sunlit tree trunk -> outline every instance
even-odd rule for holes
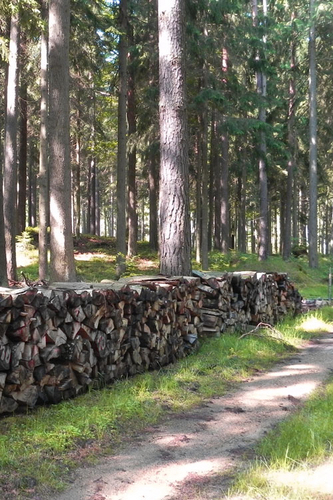
[[[40,43],[41,59],[41,66],[40,70],[41,74],[40,93],[41,91],[40,116],[40,141],[38,186],[39,192],[39,279],[42,280],[46,278],[48,274],[48,236],[47,232],[49,221],[49,180],[47,136],[48,132],[48,45],[47,30],[42,30]],[[41,8],[42,14],[42,18],[45,22],[48,17],[47,4],[47,0],[42,0]]]
[[[25,34],[20,37],[20,72],[22,76],[21,79],[19,97],[19,112],[20,116],[19,125],[19,151],[18,174],[18,196],[17,219],[17,230],[18,234],[22,233],[25,229],[26,225],[26,199],[27,177],[27,151],[28,129],[28,88],[26,75],[24,73],[23,69],[26,64],[27,52],[27,40]]]
[[[73,243],[71,209],[71,176],[70,153],[69,116],[69,41],[70,19],[70,0],[49,0],[49,104],[50,108],[49,117],[49,125],[52,132],[49,136],[50,150],[50,223],[51,230],[50,245],[51,254],[50,267],[51,281],[76,281]]]
[[[4,194],[4,222],[6,249],[7,271],[8,280],[16,280],[16,256],[15,239],[16,235],[17,183],[17,132],[18,126],[17,122],[18,84],[18,70],[19,48],[20,39],[19,32],[19,16],[16,9],[17,5],[16,2],[12,2],[13,10],[10,26],[9,61],[8,67],[6,119],[5,126],[4,174],[3,184]]]
[[[128,49],[127,32],[127,0],[120,0],[119,9],[121,34],[119,38],[119,78],[118,117],[118,146],[117,169],[117,241],[116,245],[117,255],[117,267],[116,272],[119,277],[125,272],[126,266],[126,191],[127,163],[127,128],[126,117],[127,95],[127,53]]]
[[[295,153],[296,147],[295,143],[296,139],[295,128],[295,111],[296,89],[295,75],[296,61],[296,44],[294,38],[291,43],[291,60],[290,64],[291,68],[291,76],[289,80],[289,99],[288,122],[288,138],[289,156],[287,168],[288,175],[287,180],[286,199],[284,200],[285,212],[285,219],[283,245],[283,257],[285,260],[289,258],[291,253],[292,209],[293,185],[293,181],[295,165]],[[294,19],[294,15],[292,15],[292,22]]]
[[[258,231],[259,233],[259,240],[258,257],[261,262],[267,259],[269,250],[268,219],[268,186],[266,160],[266,135],[264,130],[261,129],[259,143],[259,192],[260,196],[259,217]],[[261,101],[259,109],[259,120],[263,125],[266,121],[266,105],[267,87],[266,76],[264,72],[258,69],[257,72],[257,91]],[[253,0],[253,20],[254,26],[258,27],[258,9],[257,0]],[[263,15],[267,16],[267,0],[262,0],[263,10]],[[259,63],[261,56],[259,52],[256,53],[256,62]],[[263,41],[265,43],[266,39],[264,34]]]
[[[318,235],[317,224],[317,101],[316,66],[316,40],[315,21],[314,17],[316,4],[315,0],[310,0],[310,22],[309,45],[309,101],[310,105],[309,128],[309,136],[310,140],[309,149],[309,219],[308,227],[309,233],[309,264],[310,268],[318,268],[318,258],[317,239]]]
[[[130,257],[136,255],[137,251],[138,227],[137,208],[136,170],[136,162],[137,150],[134,137],[136,132],[136,99],[135,76],[135,71],[133,65],[133,56],[130,55],[130,61],[128,75],[128,105],[127,109],[128,127],[129,143],[132,135],[132,144],[130,144],[128,155],[128,242],[127,255]],[[133,27],[129,26],[128,30],[129,36],[129,43],[133,48],[135,41],[134,43]]]
[[[185,0],[159,0],[158,4],[159,22],[159,61],[160,105],[160,148],[161,152],[160,193],[159,203],[160,211],[160,265],[161,273],[167,275],[189,275],[191,271],[191,259],[189,201],[189,168],[186,93],[185,70]]]

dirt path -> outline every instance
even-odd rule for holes
[[[164,424],[149,429],[115,456],[108,457],[99,465],[93,468],[78,470],[74,484],[64,493],[57,496],[52,500],[192,500],[196,497],[196,488],[204,488],[205,500],[222,499],[231,474],[241,466],[245,456],[249,459],[254,444],[270,429],[283,419],[332,373],[333,365],[333,334],[324,334],[302,348],[299,354],[280,363],[272,370],[241,384],[235,392],[208,402],[202,407],[190,413],[171,417]]]

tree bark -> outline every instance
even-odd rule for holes
[[[41,66],[40,70],[41,74],[40,93],[41,91],[40,116],[40,141],[38,186],[39,190],[39,280],[45,280],[48,274],[48,236],[47,231],[49,223],[49,180],[48,157],[48,43],[47,32],[43,29],[41,33],[40,52],[41,50]],[[41,12],[42,18],[45,22],[48,16],[47,5],[47,0],[41,0]]]
[[[149,194],[149,245],[152,250],[158,250],[158,213],[157,209],[158,203],[158,172],[157,157],[157,153],[151,148],[149,152],[148,165],[149,170],[148,172]]]
[[[119,277],[126,271],[126,263],[125,259],[126,255],[126,187],[127,165],[127,129],[126,116],[127,94],[127,53],[128,49],[127,32],[127,0],[120,0],[119,9],[121,34],[119,38],[119,78],[118,117],[118,145],[117,168],[117,241],[116,245],[117,255],[117,261],[116,272]]]
[[[288,126],[288,141],[289,157],[287,167],[287,174],[288,172],[285,205],[285,222],[283,248],[283,257],[285,261],[290,257],[291,253],[292,210],[293,206],[292,202],[293,192],[293,183],[294,171],[296,163],[296,145],[295,122],[295,112],[296,90],[295,74],[296,64],[296,44],[294,38],[291,43],[290,62],[291,75],[289,81]],[[294,12],[292,15],[292,23],[294,20]]]
[[[16,2],[12,2],[13,10],[10,26],[9,60],[8,69],[5,133],[4,170],[3,188],[4,198],[4,222],[6,249],[7,275],[9,280],[16,280],[16,254],[15,241],[17,224],[16,223],[17,173],[17,123],[18,83],[18,66],[20,37],[19,22],[19,16],[16,10]]]
[[[19,132],[20,136],[18,174],[18,196],[17,219],[17,230],[18,234],[22,233],[25,229],[26,225],[26,199],[27,177],[27,151],[28,129],[28,93],[27,78],[23,71],[24,65],[26,64],[27,52],[27,41],[25,33],[21,38],[20,49],[20,66],[21,80],[19,101],[20,117],[20,121]]]
[[[160,124],[161,167],[160,178],[160,265],[161,273],[167,275],[189,275],[191,271],[191,254],[189,204],[189,168],[185,70],[185,0],[159,0],[158,4],[159,18],[159,40]]]
[[[228,133],[226,129],[225,122],[225,118],[223,118],[222,123],[221,148],[221,175],[220,182],[221,198],[220,217],[221,239],[221,252],[226,255],[230,249],[230,235],[229,212],[229,142]]]
[[[259,193],[260,197],[259,210],[259,222],[258,226],[259,238],[259,242],[258,255],[259,261],[267,260],[269,251],[268,230],[268,187],[266,163],[266,135],[264,130],[262,129],[260,133],[259,144],[259,160],[258,164],[259,168]],[[266,105],[267,89],[266,76],[263,71],[257,70],[257,91],[261,100],[258,119],[261,124],[265,124],[266,120]],[[258,25],[258,9],[257,0],[253,0],[253,23],[256,28]],[[263,15],[267,16],[267,0],[262,0],[263,8]],[[255,58],[257,65],[262,57],[258,51]],[[263,37],[263,43],[266,44],[266,34]]]
[[[247,246],[246,241],[247,237],[246,230],[246,190],[247,178],[246,159],[241,157],[240,162],[241,160],[242,169],[241,174],[238,178],[238,205],[239,209],[238,220],[238,248],[239,252],[243,253],[247,253]],[[241,151],[241,156],[246,152]]]
[[[71,179],[70,156],[69,113],[69,41],[70,19],[70,0],[50,0],[49,5],[49,80],[50,104],[49,123],[51,132],[50,137],[50,219],[51,235],[50,242],[51,258],[50,275],[52,281],[76,281],[76,276],[73,245],[71,209]]]
[[[131,141],[130,148],[128,155],[128,242],[127,255],[131,257],[137,254],[138,227],[137,206],[136,172],[136,146],[134,137],[136,132],[136,99],[135,74],[133,57],[131,54],[128,75],[128,107],[127,112],[129,141]],[[133,48],[135,41],[134,43],[133,27],[129,25],[128,29],[129,43]]]
[[[316,40],[315,19],[314,19],[316,0],[310,0],[310,21],[309,44],[309,110],[310,114],[309,119],[309,136],[310,140],[309,149],[309,221],[308,225],[309,237],[309,268],[318,268],[318,260],[317,237],[318,235],[317,224],[317,106],[316,61]]]

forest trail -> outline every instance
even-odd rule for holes
[[[296,355],[279,363],[269,372],[261,373],[240,384],[235,391],[207,402],[203,406],[187,413],[172,415],[160,425],[149,428],[124,446],[117,455],[104,458],[102,463],[93,467],[79,469],[75,474],[75,480],[65,492],[51,499],[55,500],[192,500],[198,498],[209,500],[223,499],[233,474],[251,458],[253,447],[271,428],[284,419],[333,373],[333,333],[319,335],[304,345]],[[197,496],[198,489],[204,492],[204,496]]]

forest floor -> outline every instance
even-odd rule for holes
[[[233,496],[228,493],[236,473],[249,468],[255,459],[255,446],[264,435],[297,410],[315,389],[332,376],[333,342],[333,333],[324,333],[305,343],[298,353],[280,362],[270,371],[256,375],[238,385],[224,396],[212,399],[191,412],[170,415],[159,425],[148,428],[143,432],[125,442],[115,455],[105,457],[98,465],[79,469],[74,473],[71,486],[63,493],[48,499],[56,500],[209,500],[263,498],[254,496]],[[333,484],[332,480],[333,464],[328,462],[307,472],[289,473],[278,479],[287,487],[299,482],[310,495],[303,498],[333,498]]]

